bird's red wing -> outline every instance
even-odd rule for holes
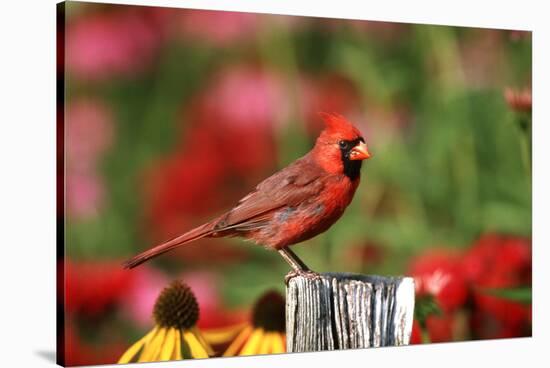
[[[320,193],[324,185],[323,181],[319,180],[323,174],[322,169],[318,166],[309,162],[307,156],[261,182],[255,190],[240,200],[234,208],[219,218],[215,226],[216,231],[247,229],[248,230],[269,220],[273,211],[288,206],[296,206],[304,201],[313,199]]]
[[[258,185],[255,190],[240,200],[236,207],[219,217],[166,242],[160,244],[131,258],[124,263],[124,268],[132,268],[150,259],[184,244],[204,237],[215,236],[216,234],[235,235],[240,231],[246,231],[256,229],[262,226],[271,219],[272,211],[287,206],[296,206],[304,201],[314,199],[322,189],[324,185],[321,179],[323,175],[322,169],[313,163],[306,156],[268,178]]]

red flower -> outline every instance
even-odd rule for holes
[[[426,318],[426,326],[429,336],[431,342],[448,342],[453,340],[453,334],[454,316],[451,314],[444,314],[440,316],[436,315],[431,315]]]
[[[464,272],[468,280],[476,285],[497,287],[499,286],[506,287],[530,284],[531,274],[531,247],[530,240],[526,238],[517,237],[494,234],[486,234],[479,239],[465,255],[463,263]]]
[[[156,229],[160,238],[174,235],[191,225],[191,218],[184,216],[188,214],[198,218],[210,214],[213,209],[219,207],[222,193],[218,187],[223,177],[225,169],[222,162],[216,157],[215,146],[203,151],[208,153],[199,157],[185,151],[178,151],[174,155],[154,164],[153,168],[146,174],[146,184],[149,218]]]
[[[474,310],[470,319],[470,327],[473,332],[475,337],[479,339],[490,339],[509,338],[525,336],[531,336],[531,332],[530,323],[520,323],[518,324],[504,323],[497,317],[491,313],[480,310]]]
[[[492,234],[486,234],[480,238],[466,254],[463,262],[465,275],[473,286],[474,304],[477,311],[473,316],[472,326],[476,334],[482,337],[522,336],[529,329],[531,309],[528,305],[491,294],[490,290],[523,287],[531,285],[531,245],[529,239],[511,236]]]
[[[134,273],[125,271],[120,265],[120,262],[112,261],[107,262],[95,261],[78,262],[67,260],[65,266],[65,304],[66,310],[70,313],[82,314],[90,317],[94,317],[105,312],[107,308],[119,302],[125,295],[133,281],[133,277]]]
[[[196,121],[197,126],[192,128],[188,133],[186,151],[194,153],[205,151],[204,142],[208,142],[208,154],[210,158],[222,164],[228,179],[254,180],[250,185],[256,184],[255,180],[260,179],[268,167],[273,165],[276,155],[275,144],[272,130],[261,125],[252,124],[243,126],[235,125],[220,126],[219,121],[225,119],[220,115],[214,116],[210,111],[210,118],[205,114],[199,117]],[[195,157],[199,162],[206,157]]]
[[[418,320],[414,319],[411,333],[410,344],[421,344],[422,342],[422,333],[421,329],[420,324]]]
[[[444,314],[442,315],[431,315],[427,317],[425,322],[426,326],[426,331],[422,331],[422,328],[418,320],[413,321],[410,344],[419,344],[429,342],[437,343],[438,342],[448,342],[453,340],[454,331],[456,318],[455,318],[454,314]],[[423,334],[426,334],[427,340],[423,340]]]
[[[461,267],[461,261],[458,254],[445,250],[439,249],[430,250],[413,260],[410,266],[410,274],[415,277],[416,290],[418,295],[427,294],[433,295],[436,299],[440,307],[446,312],[451,312],[464,305],[468,295],[467,285]]]

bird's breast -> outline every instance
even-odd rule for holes
[[[353,182],[346,178],[341,177],[328,180],[325,184],[325,188],[316,196],[308,199],[295,206],[284,207],[274,212],[271,221],[262,229],[254,233],[251,237],[258,243],[277,249],[307,240],[325,231],[337,221],[342,215],[352,199],[359,181]]]

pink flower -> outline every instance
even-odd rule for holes
[[[134,271],[137,274],[134,276],[132,285],[122,303],[124,309],[128,310],[128,315],[140,326],[144,328],[151,325],[152,321],[152,313],[155,302],[161,291],[169,282],[168,277],[161,272],[145,265]]]
[[[231,43],[253,38],[259,23],[259,15],[251,13],[247,13],[224,11],[192,10],[188,10],[181,13],[179,29],[184,37],[199,40],[205,40],[221,46],[226,46]]]
[[[159,30],[160,26],[154,22],[156,18],[147,16],[150,14],[156,17],[156,13],[146,13],[140,11],[136,8],[129,7],[122,11],[100,12],[80,16],[68,24],[66,32],[66,64],[69,72],[75,74],[79,79],[94,80],[104,79],[116,75],[131,75],[140,72],[152,61],[155,52],[159,45],[160,37]]]
[[[111,145],[113,138],[113,123],[111,114],[107,107],[98,101],[89,99],[82,99],[71,102],[67,107],[65,123],[66,131],[65,143],[66,155],[66,170],[65,174],[66,184],[66,198],[67,210],[69,214],[78,218],[85,218],[97,215],[100,208],[104,192],[103,182],[97,171],[97,163],[104,152]]]
[[[212,272],[204,271],[194,271],[182,274],[180,278],[192,289],[194,294],[201,309],[201,310],[219,306],[221,303],[218,286],[220,282],[218,275]]]
[[[254,179],[250,173],[263,173],[268,164],[272,163],[275,156],[275,145],[273,139],[273,134],[279,123],[284,121],[289,110],[288,100],[284,93],[283,83],[277,75],[256,66],[240,66],[225,70],[215,76],[194,102],[190,118],[199,127],[198,131],[209,131],[209,141],[215,144],[221,155],[225,159],[224,164],[231,173],[246,174],[242,177]],[[201,142],[196,139],[189,139],[189,142]],[[196,150],[202,149],[198,146]]]
[[[74,173],[72,172],[67,174],[65,179],[66,191],[66,203],[68,214],[78,218],[86,218],[95,216],[99,211],[104,192],[102,181],[97,175],[84,173]]]
[[[66,134],[66,138],[65,142],[67,165],[73,170],[83,171],[88,170],[93,170],[99,157],[104,151],[110,147],[113,139],[113,121],[111,111],[101,101],[84,98],[70,102],[67,107],[65,120]]]
[[[221,118],[216,123],[237,129],[250,128],[250,127],[269,128],[276,122],[280,120],[289,109],[287,99],[284,93],[282,81],[275,75],[255,67],[242,66],[226,70],[215,76],[203,94],[200,103],[200,115],[213,116]]]
[[[192,123],[191,131],[186,135],[186,151],[194,155],[205,150],[202,142],[209,142],[208,155],[225,158],[223,164],[231,175],[237,174],[246,179],[256,179],[253,174],[263,172],[268,164],[274,163],[275,149],[273,134],[277,124],[284,120],[289,109],[287,99],[284,95],[283,85],[278,76],[255,66],[240,66],[225,70],[215,76],[212,80],[193,102],[187,117]]]
[[[522,112],[530,112],[532,109],[532,95],[531,88],[527,87],[522,89],[515,89],[510,87],[506,87],[504,91],[504,96],[507,103],[510,108],[515,111]]]

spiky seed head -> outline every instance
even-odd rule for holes
[[[175,280],[161,292],[155,303],[153,314],[155,322],[158,326],[167,328],[188,329],[192,327],[197,323],[199,316],[199,307],[196,299],[190,288],[185,284],[179,280]]]
[[[262,328],[267,331],[272,331],[285,332],[285,300],[279,292],[273,290],[265,293],[259,298],[254,307],[252,315],[252,322],[255,327]]]

